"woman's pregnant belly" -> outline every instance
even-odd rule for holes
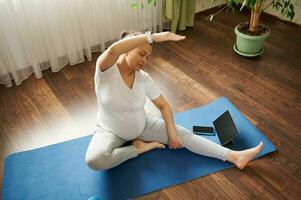
[[[142,132],[145,127],[146,119],[146,113],[144,109],[143,107],[143,109],[130,111],[121,112],[107,113],[104,111],[98,113],[98,121],[101,126],[107,130],[114,133],[114,134],[123,139],[127,140],[131,140],[137,138]]]

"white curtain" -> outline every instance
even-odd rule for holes
[[[141,0],[0,0],[0,83],[8,87],[12,86],[12,79],[18,85],[32,73],[38,78],[42,77],[42,70],[49,68],[54,72],[58,71],[69,63],[71,65],[83,62],[86,58],[91,62],[91,52],[102,51],[110,44],[119,38],[122,31],[133,30],[141,31],[150,30],[155,32],[162,31],[162,1],[157,1],[156,7],[145,5],[143,10],[139,7],[134,9],[130,8],[132,3]]]

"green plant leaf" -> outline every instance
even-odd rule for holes
[[[256,2],[256,0],[248,0],[247,3],[247,7],[252,8],[253,8]]]
[[[289,7],[290,11],[290,15],[289,16],[291,21],[293,19],[295,15],[294,8],[292,4],[291,3]]]
[[[241,12],[242,10],[247,3],[247,0],[244,0],[240,9]]]
[[[289,10],[286,15],[287,18],[290,18],[291,14],[291,12]]]
[[[280,2],[277,2],[274,4],[277,11],[279,10],[281,6],[282,6]]]
[[[284,16],[287,15],[288,11],[288,9],[285,9],[285,11],[283,13]]]
[[[240,1],[241,0],[230,0],[234,2],[233,3],[237,5]]]
[[[294,18],[295,14],[293,11],[291,14],[291,20]]]
[[[132,3],[131,6],[131,8],[136,8],[138,4],[139,3]]]

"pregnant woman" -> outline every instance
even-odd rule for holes
[[[164,32],[151,34],[150,32],[143,33],[141,32],[128,33],[126,32],[122,34],[122,39],[114,43],[99,56],[96,63],[95,82],[95,88],[98,104],[97,128],[89,145],[86,154],[86,162],[91,169],[98,170],[103,170],[111,168],[118,165],[123,162],[155,148],[164,148],[166,143],[170,148],[178,149],[183,147],[197,154],[207,156],[234,163],[239,169],[243,169],[247,164],[251,160],[260,152],[263,147],[262,142],[253,148],[240,151],[231,150],[192,133],[185,128],[174,123],[172,110],[155,83],[152,79],[149,74],[142,70],[152,51],[152,44],[155,43],[169,41],[179,41],[186,38],[182,36],[168,32]],[[146,114],[144,107],[146,100],[147,96],[160,111],[163,119]],[[132,141],[131,145],[127,146],[122,145],[128,141]]]

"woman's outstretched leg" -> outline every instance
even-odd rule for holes
[[[262,150],[263,144],[261,143],[256,147],[242,151],[234,151],[222,146],[215,143],[201,136],[196,135],[192,133],[187,129],[181,126],[176,125],[177,134],[180,138],[185,148],[197,154],[215,158],[225,161],[229,161],[236,165],[239,169],[243,169],[247,164],[251,160]],[[146,126],[143,132],[138,138],[144,141],[157,141],[166,144],[168,143],[168,140],[165,123],[161,118],[149,116],[147,118]]]

